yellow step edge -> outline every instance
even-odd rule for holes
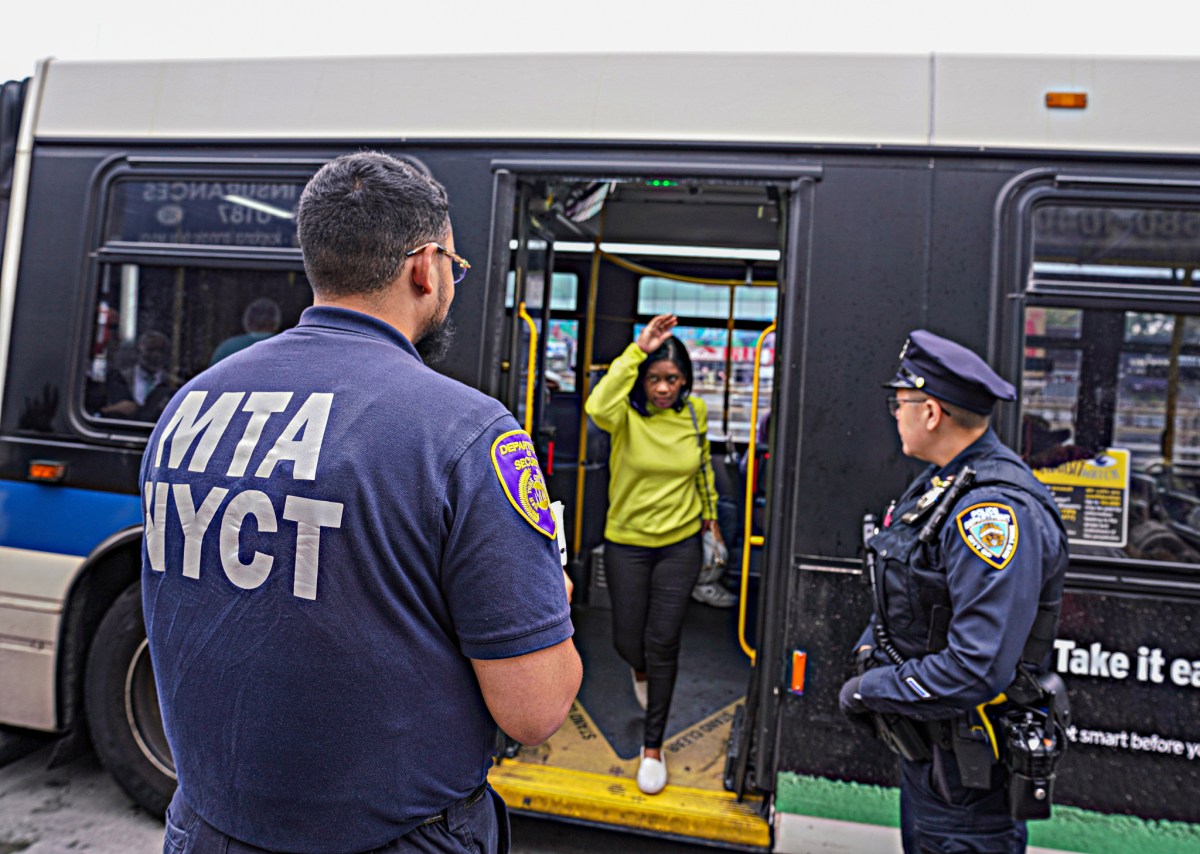
[[[488,780],[511,808],[597,823],[766,849],[771,845],[768,822],[758,814],[759,798],[748,798],[739,803],[733,793],[670,785],[658,795],[648,796],[639,791],[634,779],[507,760],[491,769]]]

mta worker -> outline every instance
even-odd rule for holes
[[[868,544],[876,557],[876,614],[856,646],[861,671],[840,690],[841,711],[870,731],[879,712],[911,723],[919,743],[901,758],[901,828],[905,852],[1014,852],[1026,850],[1026,824],[1013,818],[1006,800],[1006,773],[991,751],[968,750],[954,734],[980,724],[976,707],[993,701],[1015,680],[1019,663],[1043,669],[1054,637],[1068,557],[1066,535],[1051,495],[1014,451],[1004,446],[989,425],[995,401],[1015,399],[1015,390],[971,350],[930,332],[918,329],[908,336],[895,377],[884,385],[895,393],[888,401],[905,454],[930,465],[886,511],[880,531]],[[901,663],[882,648],[889,644]]]
[[[320,168],[303,191],[297,214],[299,241],[315,300],[296,327],[228,356],[184,386],[166,409],[148,445],[140,472],[145,508],[143,606],[162,713],[180,784],[168,812],[164,852],[507,851],[508,815],[486,780],[499,728],[526,745],[542,742],[564,721],[581,679],[552,509],[531,441],[500,403],[425,367],[415,345],[438,337],[467,262],[456,253],[443,186],[388,155],[364,151],[338,158]]]

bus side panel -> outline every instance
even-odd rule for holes
[[[1200,806],[1194,795],[1200,788],[1200,642],[1196,616],[1199,603],[1193,598],[1117,595],[1096,591],[1070,593],[1065,597],[1053,662],[1068,684],[1071,701],[1071,726],[1068,730],[1069,747],[1060,768],[1057,801],[1110,812],[1134,812],[1143,817],[1199,822]]]
[[[785,651],[806,653],[803,694],[788,693],[787,662],[779,662],[783,678],[777,770],[837,779],[893,785],[897,780],[895,757],[847,724],[837,711],[837,689],[851,673],[850,651],[873,610],[869,586],[856,570],[863,513],[880,514],[921,467],[903,458],[877,384],[893,369],[900,344],[910,329],[924,327],[956,338],[987,354],[994,202],[1006,180],[1036,164],[967,163],[936,171],[929,202],[890,173],[867,169],[847,178],[830,166],[818,191],[809,328],[820,331],[807,355],[800,469],[795,520],[797,549],[789,600]],[[1200,649],[1196,644],[1196,598],[1119,594],[1072,586],[1066,595],[1054,663],[1071,690],[1073,725],[1056,787],[1056,802],[1100,811],[1193,822],[1200,820],[1200,807],[1190,795],[1200,781]],[[872,243],[865,259],[836,249],[846,223],[857,223]],[[837,292],[835,282],[848,289],[872,276],[887,299],[858,297],[859,290]],[[929,271],[922,271],[911,248],[927,241],[930,246]],[[885,210],[907,210],[911,228],[897,227]],[[879,195],[862,190],[862,181],[870,179]],[[839,818],[858,818],[851,803]]]
[[[83,286],[89,245],[85,244],[92,174],[104,155],[96,150],[77,151],[40,147],[34,153],[12,334],[12,352],[21,355],[10,364],[1,427],[4,436],[17,434],[62,438],[72,435],[66,418],[71,390],[67,382],[72,361],[79,352],[78,335],[83,334],[81,304],[89,296]],[[21,475],[5,464],[0,470],[1,476]]]
[[[808,316],[799,320],[812,332],[804,363],[803,390],[794,521],[797,556],[793,557],[784,655],[805,652],[807,664],[802,695],[784,690],[778,716],[777,770],[885,784],[895,783],[895,768],[889,754],[847,725],[837,709],[838,688],[851,673],[851,650],[871,611],[870,590],[853,571],[859,553],[863,513],[881,513],[889,495],[900,492],[916,468],[904,461],[879,385],[887,376],[908,330],[924,323],[928,265],[926,223],[931,177],[925,158],[868,168],[828,164],[815,192]],[[842,561],[841,571],[815,571],[805,568],[834,558]],[[794,442],[792,437],[775,436],[777,445]]]
[[[928,263],[926,219],[931,177],[924,159],[899,161],[888,167],[859,168],[827,165],[815,192],[809,293],[807,317],[790,320],[810,330],[803,377],[787,377],[803,384],[798,436],[774,438],[781,445],[799,442],[799,475],[796,487],[795,542],[801,555],[852,558],[858,554],[863,513],[880,513],[889,496],[900,493],[918,467],[904,460],[880,385],[892,372],[907,331],[926,323]]]

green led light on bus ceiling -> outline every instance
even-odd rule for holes
[[[644,182],[646,186],[667,188],[679,186],[679,182],[666,179],[651,179]]]

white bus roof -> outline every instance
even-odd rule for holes
[[[951,55],[743,54],[546,54],[107,62],[49,61],[40,66],[43,81],[34,135],[43,138],[178,140],[239,139],[413,140],[417,139],[710,141],[1175,152],[1200,152],[1200,59]],[[1047,92],[1086,93],[1085,109],[1048,109]]]

